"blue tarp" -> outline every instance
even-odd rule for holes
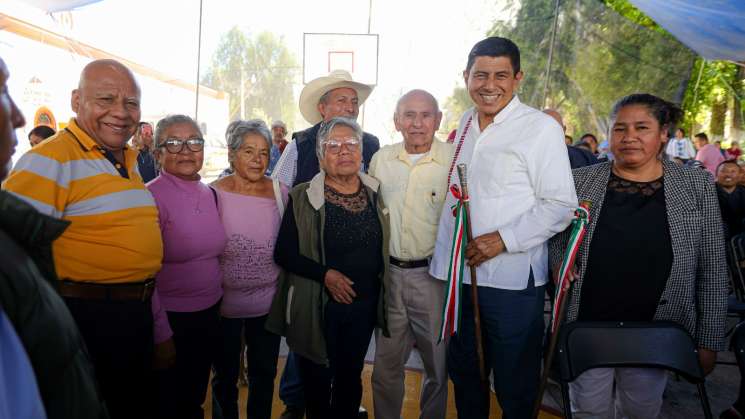
[[[633,4],[676,38],[703,57],[710,60],[720,60],[745,61],[745,0],[629,0]],[[659,58],[664,61],[664,56]]]

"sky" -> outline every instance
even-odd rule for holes
[[[380,137],[383,144],[401,141],[393,126],[392,116],[396,101],[406,91],[416,88],[428,90],[442,102],[462,80],[461,75],[469,48],[483,37],[494,19],[504,18],[503,3],[498,0],[372,0],[372,14],[368,16],[370,0],[344,0],[292,1],[288,0],[252,1],[203,0],[201,71],[205,71],[222,34],[236,25],[249,34],[269,31],[282,37],[298,62],[302,64],[303,32],[348,33],[366,33],[370,16],[370,32],[379,34],[378,84],[366,104],[364,114],[364,129]],[[199,0],[104,0],[69,13],[48,16],[50,30],[56,24],[51,20],[62,21],[71,16],[71,24],[60,26],[67,35],[133,61],[144,64],[190,82],[196,79],[198,34]],[[309,125],[299,118],[289,122],[291,131],[302,129]],[[298,79],[296,99],[302,86]],[[143,100],[147,100],[147,92],[143,92]]]

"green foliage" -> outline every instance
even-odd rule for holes
[[[230,93],[230,120],[241,118],[241,90],[244,95],[245,118],[263,118],[270,124],[272,120],[279,119],[289,122],[294,120],[296,105],[292,89],[293,81],[299,69],[295,59],[289,51],[282,38],[278,38],[269,32],[262,32],[252,38],[248,37],[236,26],[223,35],[208,70],[203,79],[204,85]]]
[[[466,89],[460,86],[455,88],[451,96],[446,99],[443,108],[443,119],[440,131],[446,135],[458,127],[459,120],[462,114],[473,105]]]
[[[642,12],[627,0],[602,0],[607,6],[615,11],[622,16],[639,25],[666,35],[666,31],[660,27],[657,23]]]
[[[689,129],[706,130],[714,128],[712,134],[717,135],[722,135],[724,122],[722,112],[727,110],[719,105],[734,96],[733,89],[742,99],[742,77],[738,72],[738,65],[721,61],[709,62],[699,57],[696,61],[685,95],[682,106],[685,112],[683,125]],[[714,126],[706,126],[707,122],[713,118]],[[716,115],[710,114],[716,109]],[[699,82],[699,72],[701,77]]]
[[[743,74],[738,74],[738,68],[736,64],[721,61],[713,62],[706,62],[702,57],[697,57],[686,86],[685,94],[681,104],[685,114],[683,125],[689,129],[696,129],[709,130],[712,135],[724,135],[725,114],[730,97],[736,100],[737,96],[744,99],[743,94]],[[635,7],[627,0],[603,0],[604,3],[624,17],[640,25],[661,33],[667,33],[659,25]],[[741,125],[733,129],[738,130],[742,129],[742,119],[733,117],[733,125]],[[733,101],[733,106],[730,112],[740,112],[741,106],[736,106]],[[697,90],[698,75],[701,70],[701,76]],[[740,105],[745,104],[740,100]]]

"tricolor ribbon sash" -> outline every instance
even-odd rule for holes
[[[456,334],[460,325],[461,313],[461,291],[464,273],[465,261],[465,249],[467,245],[467,224],[465,204],[468,200],[468,196],[463,196],[457,185],[451,185],[450,190],[451,194],[458,200],[453,207],[453,213],[455,220],[448,271],[447,286],[438,343],[447,337]]]
[[[569,272],[574,266],[577,253],[586,231],[586,227],[589,222],[590,201],[582,201],[580,205],[575,211],[575,217],[572,221],[571,226],[572,226],[566,251],[559,270],[557,288],[552,311],[552,321],[551,332],[554,333],[559,321],[561,303],[565,297],[569,287]]]

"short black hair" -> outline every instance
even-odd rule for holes
[[[509,58],[511,62],[514,74],[520,73],[520,51],[516,44],[509,39],[500,37],[490,37],[476,43],[468,54],[466,72],[469,72],[476,58],[480,56],[499,57],[505,56]]]
[[[624,97],[617,101],[613,108],[610,119],[614,120],[621,109],[627,106],[639,105],[647,107],[650,113],[658,122],[660,127],[672,128],[676,126],[683,116],[683,111],[676,105],[663,99],[653,95],[645,93],[636,93]]]
[[[586,150],[591,152],[592,150],[591,145],[588,143],[584,141],[581,141],[574,145],[574,146],[578,148],[582,148]]]
[[[580,138],[581,141],[588,137],[592,138],[595,143],[597,144],[599,143],[597,138],[594,134],[590,133],[584,133]]]
[[[38,136],[43,139],[47,139],[55,134],[55,130],[49,126],[43,125],[39,125],[34,128],[29,132],[28,137],[30,141],[32,135]]]
[[[686,134],[686,131],[681,127],[677,127],[676,130],[677,132],[678,130],[682,132],[683,136],[687,135]]]
[[[718,164],[716,168],[715,173],[719,174],[720,168],[727,164],[733,164],[737,166],[738,168],[740,167],[736,159],[729,159],[729,160],[725,160]]]
[[[706,133],[702,132],[695,134],[695,138],[700,138],[708,142],[709,140],[709,139]]]

